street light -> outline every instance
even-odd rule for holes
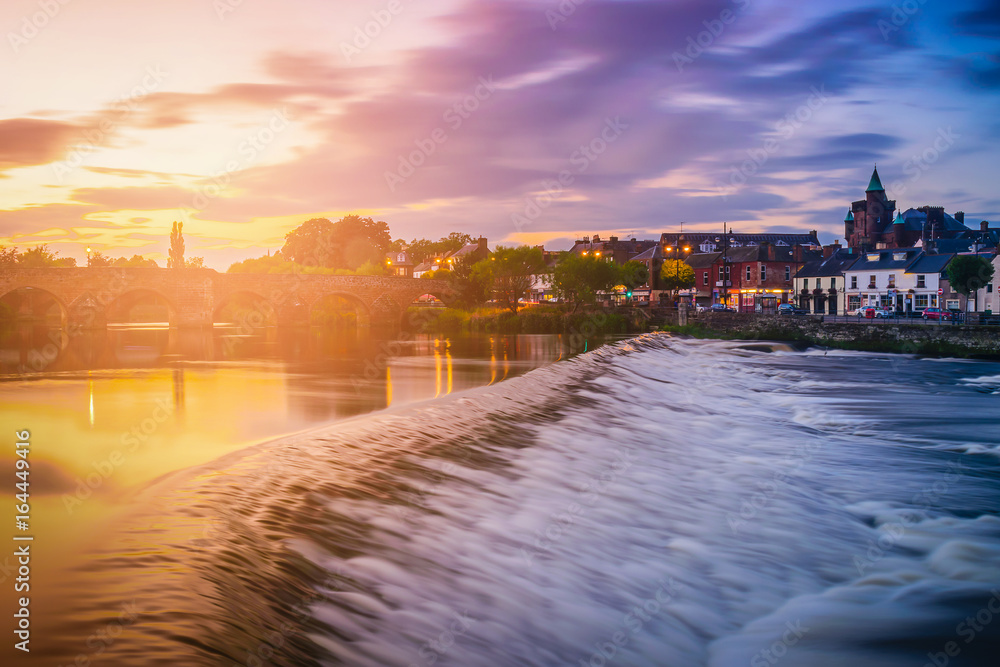
[[[91,261],[90,254],[92,249],[88,246],[86,249],[87,257],[87,265],[89,268]]]

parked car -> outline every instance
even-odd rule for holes
[[[804,315],[809,313],[808,310],[798,307],[790,303],[783,303],[778,305],[777,310],[778,314]]]
[[[924,309],[921,316],[925,320],[941,320],[946,321],[951,320],[952,314],[949,312],[937,307],[929,307]]]
[[[894,310],[882,308],[876,308],[875,317],[878,318],[896,318],[898,314]]]
[[[724,304],[712,304],[709,309],[710,312],[736,312],[735,309],[729,307]]]
[[[876,317],[877,308],[869,306],[868,306],[857,309],[857,317],[871,319]]]

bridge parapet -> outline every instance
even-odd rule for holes
[[[154,294],[168,306],[172,325],[183,327],[211,327],[215,316],[225,303],[237,294],[250,295],[255,303],[274,310],[279,325],[307,323],[310,310],[325,296],[341,296],[353,302],[361,313],[360,322],[398,319],[409,304],[423,294],[430,294],[449,304],[455,296],[446,281],[385,276],[346,276],[299,274],[221,274],[212,269],[102,268],[81,267],[32,269],[16,268],[0,268],[0,297],[20,288],[44,290],[59,304],[71,327],[102,328],[107,323],[109,312],[124,298],[139,292]]]

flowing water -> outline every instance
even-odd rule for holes
[[[39,665],[423,665],[490,666],[555,665],[803,665],[993,665],[1000,646],[1000,363],[791,348],[774,344],[700,341],[647,334],[508,379],[363,416],[230,451],[145,485],[75,554],[59,578],[58,613],[39,621]]]

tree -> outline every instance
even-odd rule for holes
[[[472,236],[464,233],[452,232],[447,237],[443,237],[437,241],[433,241],[426,239],[414,239],[407,245],[400,239],[392,243],[392,249],[401,250],[403,245],[407,246],[407,251],[415,263],[419,263],[429,257],[445,254],[456,251],[473,242]]]
[[[157,268],[158,266],[154,259],[147,259],[140,255],[136,254],[127,259],[123,257],[118,258],[108,265],[111,266],[123,268]]]
[[[356,275],[365,276],[380,276],[389,275],[390,273],[384,263],[380,262],[376,263],[371,261],[367,261],[356,269]]]
[[[629,261],[618,267],[618,283],[625,286],[630,295],[633,289],[641,285],[646,284],[649,280],[649,271],[647,267],[644,263],[636,261]]]
[[[480,275],[489,276],[494,298],[501,305],[516,314],[519,307],[519,300],[525,296],[533,283],[534,277],[548,272],[541,248],[527,246],[511,247],[498,246],[490,258],[477,263],[481,266]]]
[[[14,266],[18,264],[19,257],[19,253],[16,247],[6,248],[4,246],[0,246],[0,266]]]
[[[991,262],[979,255],[958,255],[949,262],[946,268],[946,272],[951,288],[973,302],[973,309],[977,307],[972,295],[992,280],[994,269]]]
[[[168,268],[180,269],[184,267],[184,242],[182,234],[183,223],[174,221],[170,237],[170,244],[168,260]]]
[[[663,264],[660,271],[661,286],[666,289],[674,291],[691,288],[695,285],[695,273],[691,266],[682,260],[672,259],[666,259]]]
[[[351,214],[334,223],[324,218],[310,219],[287,234],[281,252],[283,256],[294,262],[309,266],[356,269],[367,262],[382,264],[385,254],[393,244],[387,223]]]
[[[483,305],[489,298],[491,287],[491,277],[488,270],[490,266],[485,266],[478,270],[476,268],[477,263],[470,254],[466,254],[458,259],[453,265],[452,270],[446,274],[450,287],[456,292],[455,302],[460,306],[470,309]],[[478,263],[492,264],[489,260],[482,260]]]
[[[22,252],[18,258],[18,265],[23,268],[44,268],[56,266],[57,257],[57,253],[50,251],[46,245],[40,245]]]
[[[185,261],[185,268],[204,268],[204,261],[202,257],[194,257],[190,259]],[[152,260],[147,260],[153,263],[154,267],[156,263]]]
[[[112,259],[106,256],[99,251],[95,251],[88,255],[88,267],[105,267],[112,266]]]
[[[555,296],[561,301],[572,305],[572,313],[582,305],[591,305],[596,301],[598,293],[609,291],[619,283],[620,272],[617,266],[611,262],[603,260],[592,255],[579,255],[568,252],[563,252],[553,270],[552,285]]]

